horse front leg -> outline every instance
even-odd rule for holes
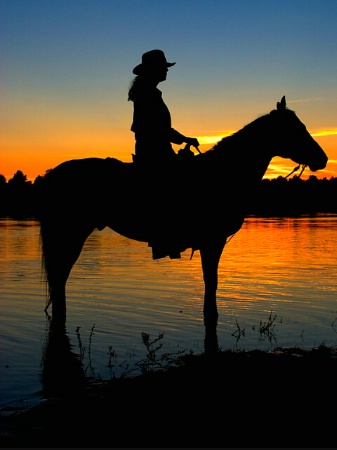
[[[201,260],[203,273],[203,277],[205,289],[204,294],[204,303],[203,312],[205,325],[216,325],[218,316],[216,297],[218,284],[218,268],[220,259],[225,243],[222,241],[204,244],[200,249]]]

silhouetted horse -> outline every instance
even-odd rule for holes
[[[204,283],[204,323],[215,323],[218,316],[216,301],[219,261],[227,239],[241,228],[255,188],[263,177],[272,158],[276,156],[289,158],[298,164],[309,167],[312,172],[326,167],[327,156],[292,110],[286,109],[286,102],[284,96],[275,110],[258,118],[234,134],[222,139],[211,149],[184,162],[177,155],[177,167],[165,175],[143,171],[134,163],[125,163],[113,158],[90,158],[67,161],[54,168],[45,176],[44,199],[40,217],[43,260],[49,291],[49,298],[46,310],[51,303],[53,317],[66,317],[66,283],[71,270],[79,256],[86,240],[95,228],[102,229],[107,226],[116,232],[128,238],[144,242],[150,242],[156,229],[161,228],[164,235],[166,219],[170,224],[170,233],[175,223],[175,237],[185,249],[200,250]]]

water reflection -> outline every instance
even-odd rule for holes
[[[219,315],[218,325],[204,325],[202,315],[203,287],[200,256],[197,252],[190,261],[190,252],[185,252],[181,260],[152,260],[147,247],[140,243],[123,238],[110,230],[96,231],[89,238],[71,274],[67,288],[67,324],[61,327],[49,322],[45,325],[43,309],[46,299],[46,287],[41,276],[39,244],[39,227],[36,221],[0,220],[1,275],[0,292],[1,322],[0,356],[1,360],[0,373],[1,400],[2,404],[40,390],[42,339],[43,343],[43,370],[42,379],[47,393],[75,388],[85,376],[107,379],[111,376],[121,376],[118,362],[132,359],[129,366],[142,359],[145,350],[140,336],[143,331],[153,336],[164,334],[163,353],[175,354],[179,350],[212,353],[219,349],[270,349],[274,346],[302,346],[309,348],[322,344],[336,345],[337,216],[318,216],[291,218],[248,218],[240,231],[225,248],[219,269],[218,303]],[[278,342],[260,341],[259,324],[272,312],[277,315],[276,330]],[[87,345],[93,323],[97,324],[92,342],[92,371],[88,361],[88,353],[81,355],[76,330],[80,327],[82,340]],[[118,356],[112,369],[108,365],[108,348]],[[239,342],[235,333],[238,327],[246,332],[239,334]]]
[[[78,330],[79,346],[80,353],[74,351],[74,347],[71,343],[67,333],[65,320],[54,320],[49,316],[47,316],[46,325],[46,339],[43,347],[42,356],[42,365],[41,380],[42,388],[41,395],[47,398],[55,397],[60,398],[81,391],[88,380],[93,379],[86,372],[83,362],[83,355],[85,350],[82,346],[81,339]],[[217,332],[217,322],[205,324],[204,355],[210,357],[219,351]]]
[[[51,319],[47,319],[47,324],[46,341],[43,349],[42,358],[42,372],[41,376],[42,390],[42,394],[46,397],[62,397],[81,390],[85,384],[86,378],[80,355],[74,352],[66,331],[65,321],[54,321]]]
[[[219,351],[218,339],[217,332],[217,323],[205,323],[205,332],[204,347],[204,351],[205,355],[210,356],[214,354]]]

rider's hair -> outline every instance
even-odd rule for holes
[[[134,101],[135,97],[135,96],[137,93],[141,88],[141,78],[140,76],[136,76],[132,81],[129,88],[128,95],[128,101]]]
[[[142,73],[134,78],[131,82],[130,85],[128,93],[128,101],[134,101],[138,93],[141,93],[149,87],[147,86],[152,86],[153,82],[153,78],[155,81],[155,71],[151,70],[153,71],[142,71]]]

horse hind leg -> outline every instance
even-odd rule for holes
[[[42,259],[48,288],[48,298],[45,312],[52,304],[52,315],[53,319],[64,319],[66,315],[66,284],[70,273],[82,250],[84,244],[87,238],[92,232],[95,227],[84,226],[80,224],[69,224],[56,221],[51,222],[47,221],[41,221],[41,228]]]

